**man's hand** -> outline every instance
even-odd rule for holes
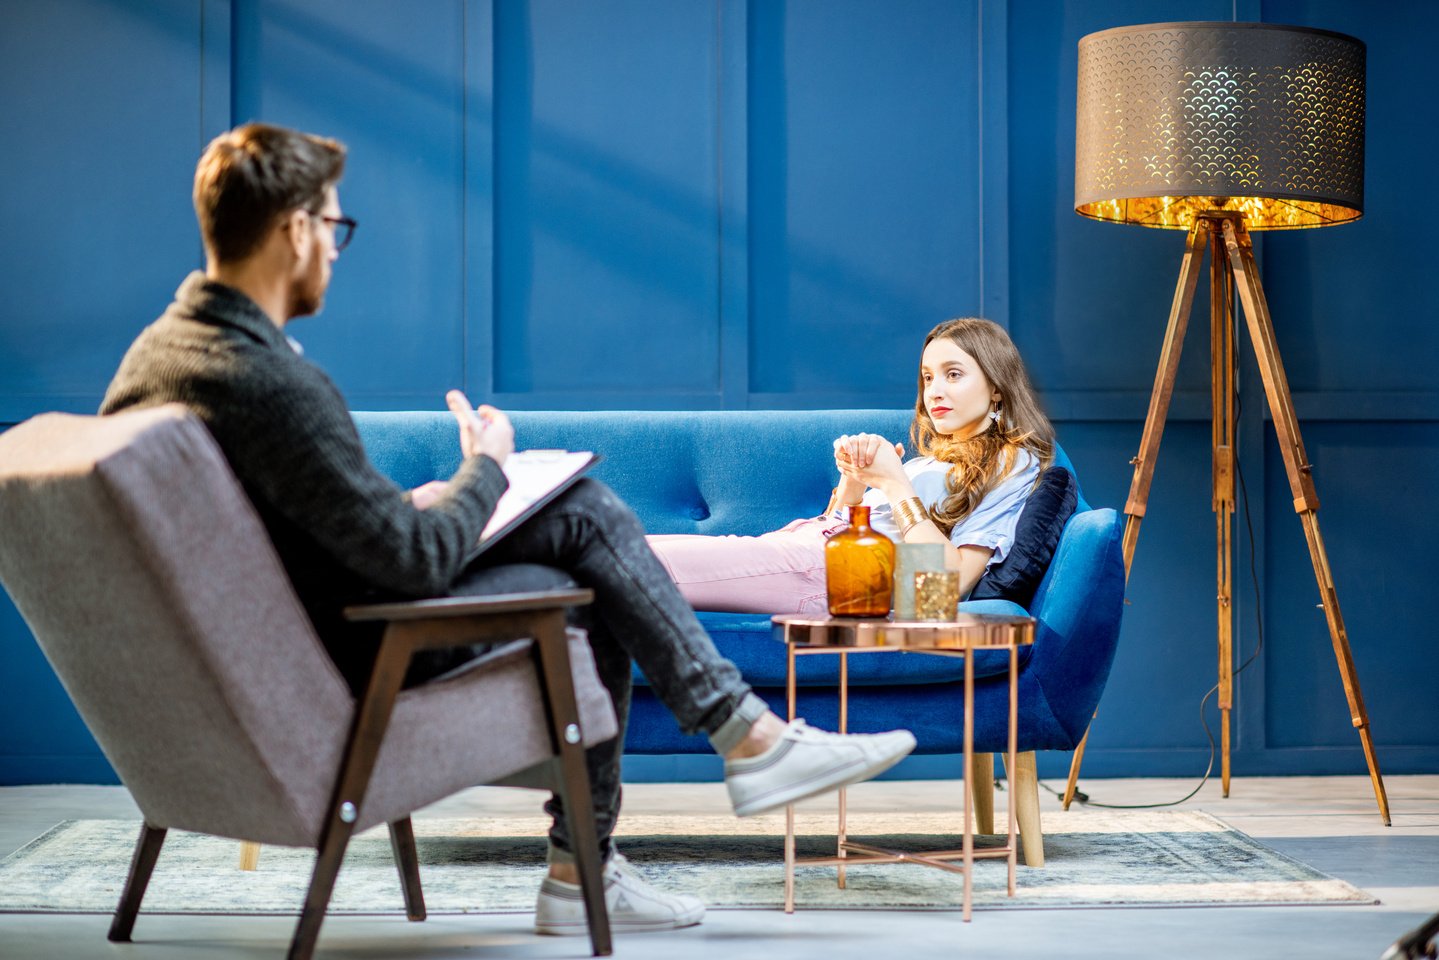
[[[482,405],[476,410],[462,392],[453,390],[446,394],[447,405],[458,421],[462,454],[467,459],[486,454],[502,465],[514,449],[513,428],[507,416],[500,410],[488,405]]]
[[[427,509],[440,499],[446,492],[449,486],[447,481],[435,480],[422,485],[411,491],[411,504],[415,509],[422,510]]]

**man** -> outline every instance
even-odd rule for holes
[[[619,717],[621,736],[587,751],[611,919],[617,930],[668,929],[699,923],[704,907],[695,897],[657,891],[626,862],[609,841],[620,804],[620,762],[633,659],[686,731],[704,731],[726,760],[726,783],[737,814],[751,815],[876,775],[906,755],[915,744],[907,730],[871,736],[839,736],[780,721],[749,689],[732,663],[722,658],[644,541],[642,528],[630,510],[604,485],[585,478],[476,559],[472,553],[506,482],[501,466],[513,449],[513,429],[503,412],[485,405],[476,410],[456,391],[446,399],[458,422],[464,463],[450,479],[404,493],[369,464],[340,393],[283,332],[291,319],[320,312],[335,261],[356,227],[342,212],[337,191],[346,156],[342,144],[278,127],[253,123],[217,137],[199,159],[193,200],[206,250],[206,270],[186,277],[169,309],[132,344],[103,401],[101,412],[183,402],[208,426],[257,510],[322,641],[353,688],[365,681],[377,647],[375,628],[344,623],[343,606],[383,598],[509,592],[578,584],[595,591],[595,603],[578,614]],[[550,872],[539,890],[536,925],[542,933],[584,933],[585,925],[570,842],[558,802],[551,798]],[[474,654],[462,651],[414,663],[408,683],[424,682]]]

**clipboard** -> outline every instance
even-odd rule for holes
[[[510,485],[500,498],[471,555],[472,560],[532,516],[571,486],[591,467],[601,459],[600,455],[587,451],[574,451],[538,449],[514,452],[508,456],[502,468]]]

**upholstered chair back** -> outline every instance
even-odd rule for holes
[[[353,706],[349,692],[312,631],[261,524],[207,430],[177,406],[106,417],[44,414],[0,436],[0,577],[110,762],[150,820],[173,827],[280,842],[309,842],[332,787],[331,777],[315,773],[336,770]]]

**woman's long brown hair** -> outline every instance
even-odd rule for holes
[[[909,435],[915,451],[951,465],[946,481],[949,493],[941,503],[929,510],[929,515],[946,535],[981,503],[985,496],[1013,470],[1019,450],[1027,449],[1039,459],[1041,471],[1050,467],[1054,457],[1054,428],[1039,406],[1019,352],[1004,329],[991,321],[978,318],[956,318],[939,323],[925,338],[924,348],[940,336],[949,339],[976,361],[981,372],[1001,397],[997,405],[1001,417],[973,438],[961,439],[937,433],[924,404],[925,387],[922,369],[919,374],[915,414]]]

